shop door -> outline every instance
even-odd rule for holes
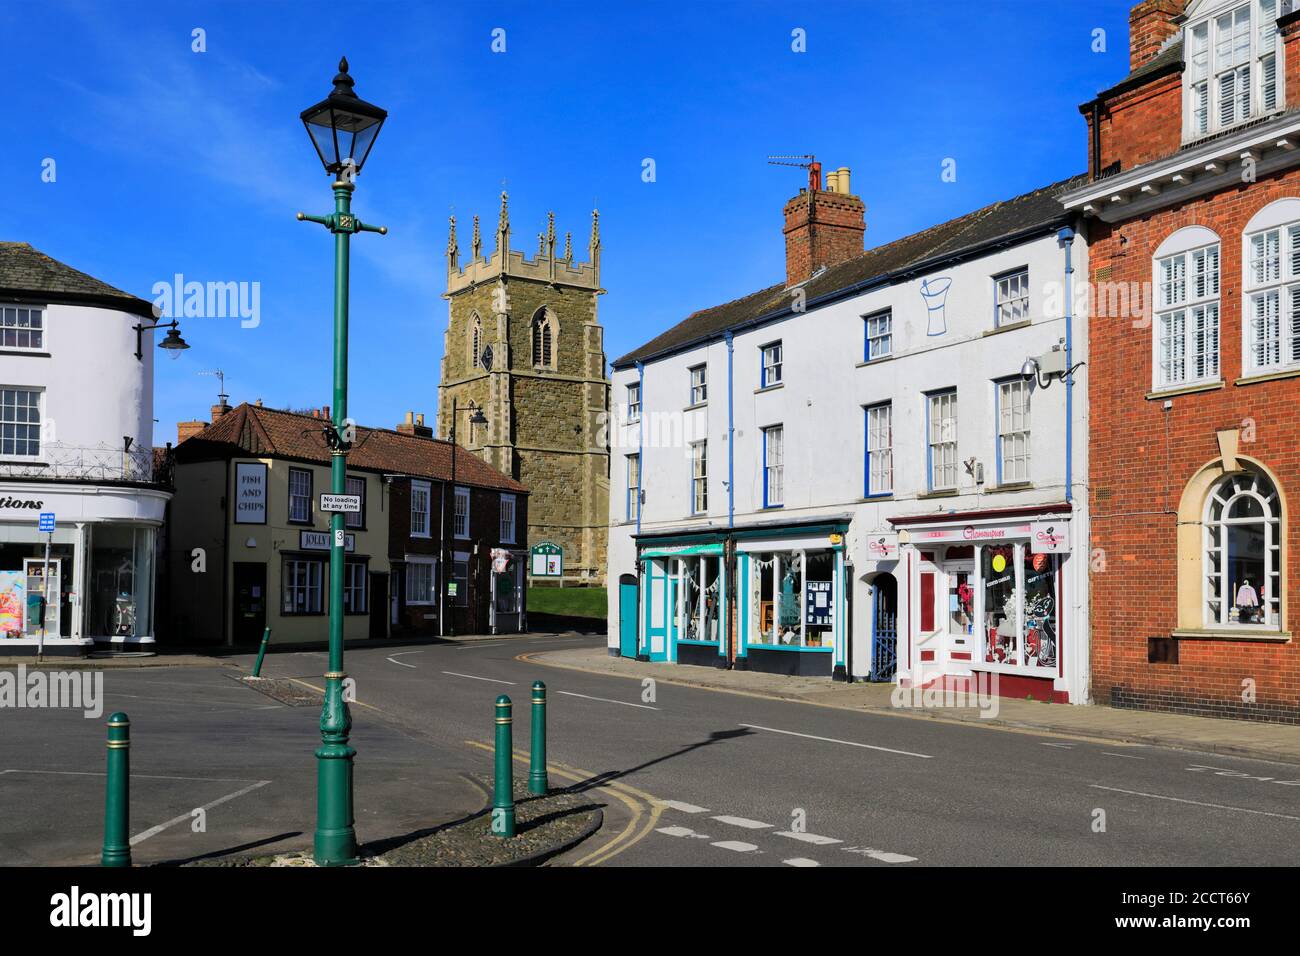
[[[666,564],[662,559],[650,559],[646,564],[646,585],[647,651],[649,659],[653,661],[668,661],[669,596],[668,591],[669,581]]]
[[[387,627],[388,601],[387,589],[388,585],[388,574],[383,572],[370,572],[369,577],[369,639],[384,639],[388,636]]]
[[[878,576],[873,583],[872,660],[869,680],[879,682],[888,682],[894,679],[896,672],[897,644],[897,583],[892,574],[886,573]]]
[[[627,658],[635,658],[638,650],[638,633],[637,622],[638,600],[638,585],[636,575],[624,574],[619,577],[619,616],[620,656]]]
[[[232,640],[235,645],[260,643],[266,623],[266,563],[238,562],[233,565],[233,581],[234,589],[232,615]]]

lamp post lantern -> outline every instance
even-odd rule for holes
[[[387,113],[355,96],[345,57],[334,80],[334,88],[326,99],[302,112],[301,117],[326,172],[333,175],[334,214],[316,217],[299,212],[296,218],[324,225],[335,237],[335,298],[333,356],[333,418],[324,428],[331,454],[331,489],[334,494],[346,493],[346,455],[352,444],[347,423],[347,376],[349,252],[351,235],[360,232],[387,233],[387,228],[363,224],[352,215],[350,204],[355,178],[365,163]],[[333,512],[330,521],[329,661],[320,726],[322,741],[315,753],[317,760],[317,823],[314,835],[314,858],[318,865],[346,865],[358,860],[353,808],[353,749],[349,743],[351,719],[344,693],[343,649],[345,549],[345,515]]]

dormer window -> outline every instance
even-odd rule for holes
[[[1278,0],[1250,0],[1221,4],[1210,14],[1190,21],[1185,29],[1185,138],[1194,139],[1222,131],[1249,119],[1275,112],[1282,101],[1280,69],[1281,46],[1276,25]]]

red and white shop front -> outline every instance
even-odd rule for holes
[[[1079,633],[1072,583],[1080,578],[1074,565],[1087,555],[1074,545],[1070,505],[1063,503],[1013,511],[936,514],[891,518],[899,533],[900,569],[907,582],[907,599],[898,633],[898,681],[901,687],[957,686],[973,675],[989,675],[994,694],[1056,702],[1086,701],[1086,647],[1073,647],[1075,640],[1086,645],[1086,631]],[[1079,651],[1084,651],[1083,666],[1078,667]]]

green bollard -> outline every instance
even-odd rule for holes
[[[264,633],[254,667],[251,675],[256,678],[260,677],[260,673],[268,645],[271,628],[267,626],[264,631]]]
[[[513,837],[515,833],[515,809],[513,796],[512,751],[512,707],[510,698],[503,694],[496,699],[495,770],[495,781],[491,828],[493,834],[502,837]]]
[[[130,867],[132,862],[129,840],[129,772],[130,722],[126,713],[116,712],[108,719],[105,827],[101,863],[103,867]]]
[[[542,680],[536,680],[532,686],[531,753],[530,758],[529,791],[534,794],[545,795],[548,790],[548,779],[546,765],[546,686]]]

